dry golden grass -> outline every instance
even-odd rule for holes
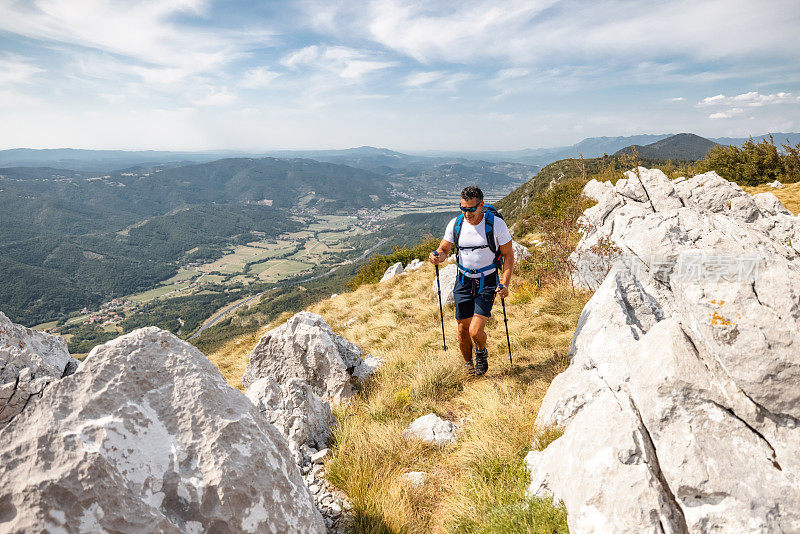
[[[786,184],[781,188],[775,188],[765,185],[750,187],[745,186],[742,189],[752,195],[764,192],[771,192],[780,200],[789,211],[796,215],[800,214],[800,182],[796,183]]]
[[[543,395],[555,375],[567,368],[566,353],[580,312],[590,295],[573,291],[568,283],[555,284],[540,291],[531,283],[515,276],[506,304],[515,366],[509,366],[501,304],[497,303],[487,326],[490,369],[485,378],[466,377],[458,347],[453,307],[445,308],[445,325],[448,350],[443,352],[439,310],[430,290],[435,270],[427,263],[423,268],[382,284],[368,285],[311,306],[309,310],[322,316],[334,331],[384,360],[384,365],[347,408],[336,408],[338,423],[327,468],[327,478],[347,493],[354,504],[353,532],[534,532],[539,533],[566,532],[566,511],[546,500],[525,500],[528,477],[522,460],[535,441],[533,423]],[[413,419],[431,412],[454,421],[462,421],[462,431],[455,445],[440,449],[404,439],[401,432]],[[286,314],[256,333],[232,339],[225,347],[209,355],[231,385],[241,389],[241,380],[250,352],[263,333],[288,319]],[[423,488],[414,491],[401,483],[401,476],[410,471],[424,471],[429,475]]]
[[[433,266],[427,265],[420,270],[382,284],[366,286],[310,307],[310,311],[321,314],[336,332],[385,360],[374,380],[348,408],[339,410],[332,458],[327,465],[329,479],[352,497],[355,514],[354,532],[550,532],[566,530],[564,510],[545,502],[523,500],[528,478],[522,461],[534,438],[533,423],[542,398],[553,377],[567,367],[566,353],[579,315],[589,295],[573,291],[568,283],[554,285],[540,292],[519,278],[512,283],[512,297],[507,300],[514,366],[510,368],[499,301],[488,324],[490,368],[485,378],[465,377],[456,339],[456,326],[452,307],[444,311],[448,351],[442,351],[439,311],[430,289],[434,276]],[[463,431],[455,444],[442,450],[403,440],[402,431],[414,418],[432,412],[454,421],[463,420]],[[399,478],[411,470],[428,472],[427,484],[415,491],[404,487]]]

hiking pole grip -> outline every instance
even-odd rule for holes
[[[443,341],[443,351],[447,350],[445,333],[443,317],[443,311],[441,293],[439,274],[439,269],[438,264],[434,264],[435,266],[437,289],[437,293],[440,311],[440,315],[442,331]],[[433,255],[437,257],[439,256],[438,251],[434,251]]]
[[[510,345],[510,340],[508,326],[508,322],[505,305],[504,298],[501,298],[501,302],[503,310],[505,327],[506,331],[507,339],[507,344],[509,355],[510,364],[513,368],[513,363]]]

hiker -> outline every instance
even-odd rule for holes
[[[460,203],[462,214],[450,221],[437,251],[430,254],[429,260],[435,265],[445,262],[455,242],[457,246],[456,260],[459,273],[453,290],[459,345],[468,374],[484,375],[488,368],[485,326],[488,319],[496,296],[502,299],[509,295],[508,287],[512,274],[514,263],[511,235],[505,222],[492,206],[484,206],[482,190],[476,186],[468,186],[462,190]],[[475,348],[475,363],[472,354],[473,344]],[[502,265],[502,275],[497,269]]]

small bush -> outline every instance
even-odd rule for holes
[[[741,185],[754,186],[778,180],[785,183],[791,183],[800,181],[800,144],[796,145],[784,144],[782,152],[776,144],[771,136],[756,144],[751,138],[740,147],[719,145],[711,149],[706,158],[697,164],[696,169],[698,173],[714,171],[724,178],[735,182]]]
[[[412,247],[392,247],[392,253],[387,255],[376,255],[371,258],[369,262],[362,266],[358,272],[347,285],[354,290],[364,284],[379,282],[386,270],[395,263],[400,262],[405,265],[409,263],[414,259],[419,259],[426,261],[430,253],[438,248],[441,240],[429,234],[427,234],[420,243]]]

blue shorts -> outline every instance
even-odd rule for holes
[[[480,278],[472,278],[464,276],[459,271],[453,291],[455,306],[455,316],[457,320],[471,318],[476,314],[481,316],[490,317],[496,293],[496,289],[498,284],[498,273],[496,271],[484,276],[484,286],[480,294],[478,291],[480,284]]]

